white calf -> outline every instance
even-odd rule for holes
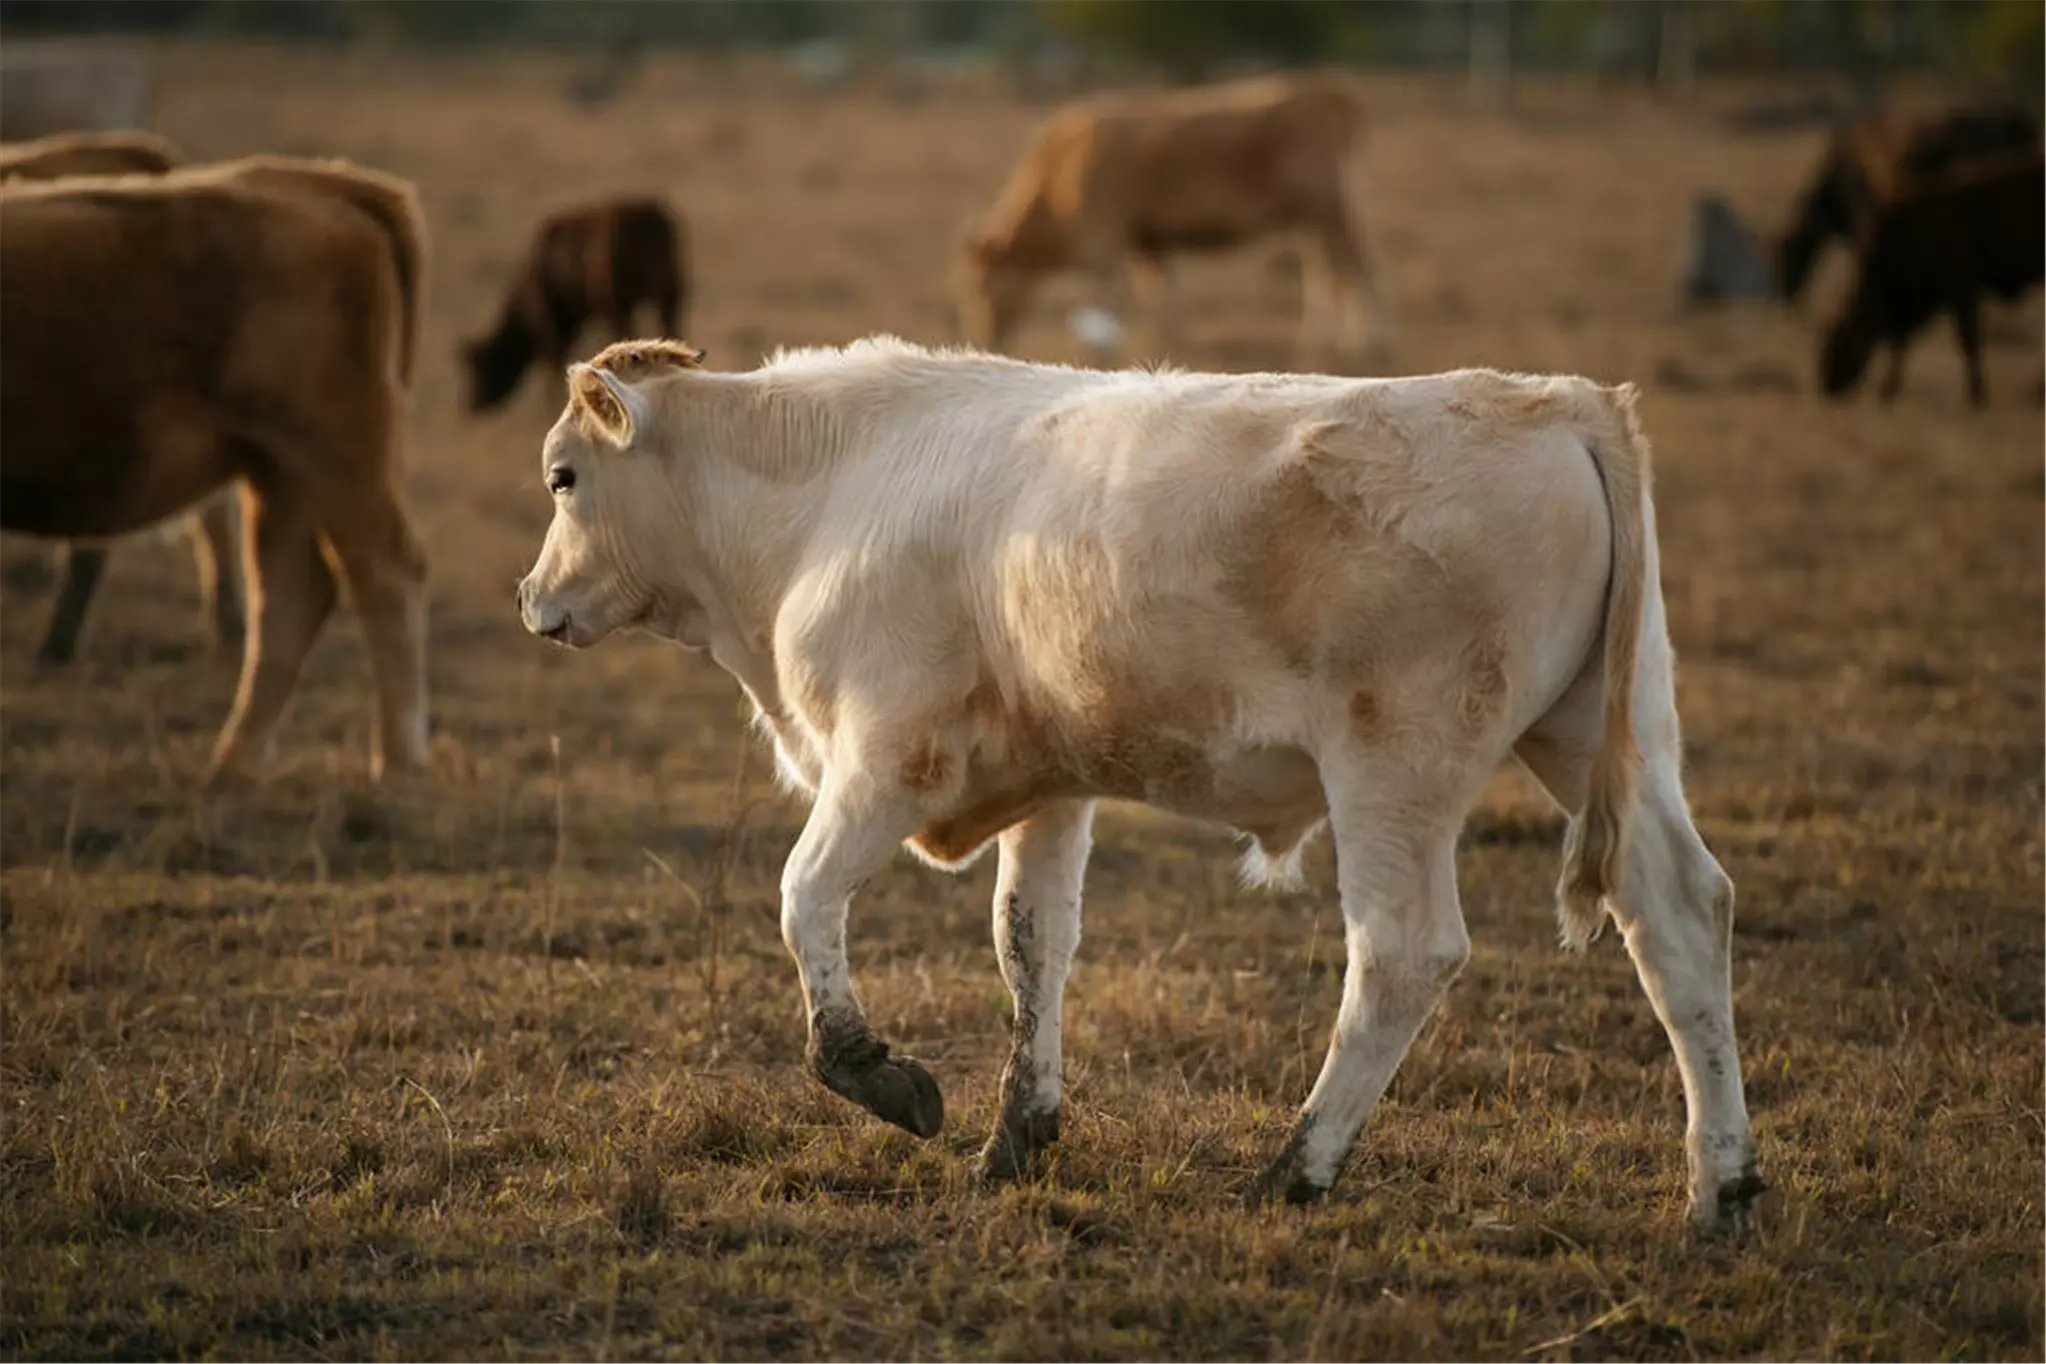
[[[1477,371],[1390,381],[1069,370],[879,341],[783,356],[750,375],[704,373],[693,350],[671,343],[624,343],[571,370],[571,401],[542,454],[557,513],[520,599],[528,629],[578,648],[630,627],[705,649],[747,689],[791,779],[815,804],[783,875],[783,931],[803,979],[813,1069],[831,1089],[924,1137],[940,1129],[943,1100],[927,1069],[876,1038],[854,991],[845,948],[849,897],[903,842],[944,868],[1000,844],[994,939],[1016,1010],[1001,1116],[981,1156],[987,1178],[1014,1178],[1059,1134],[1061,997],[1074,951],[1094,800],[1116,796],[1233,824],[1253,837],[1255,867],[1284,869],[1324,823],[1335,839],[1348,951],[1344,996],[1328,1056],[1288,1146],[1250,1192],[1299,1202],[1327,1191],[1415,1035],[1469,952],[1454,876],[1455,837],[1495,765],[1516,754],[1572,817],[1559,896],[1565,940],[1581,945],[1611,911],[1676,1050],[1689,1104],[1690,1191],[1701,1226],[1740,1228],[1759,1185],[1737,1064],[1729,978],[1732,886],[1691,825],[1679,781],[1679,742],[1643,442],[1629,389]]]

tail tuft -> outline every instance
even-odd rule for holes
[[[1561,940],[1567,949],[1583,951],[1602,924],[1606,900],[1618,893],[1640,764],[1633,723],[1636,658],[1646,587],[1647,492],[1650,451],[1634,409],[1639,390],[1628,384],[1606,391],[1601,419],[1588,422],[1587,443],[1605,492],[1611,530],[1611,560],[1604,631],[1604,736],[1590,767],[1585,808],[1572,819],[1564,851],[1564,866],[1557,891]]]

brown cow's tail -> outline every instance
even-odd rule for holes
[[[1558,892],[1561,939],[1568,949],[1583,950],[1602,923],[1605,901],[1618,891],[1640,765],[1634,727],[1636,660],[1646,593],[1647,494],[1650,476],[1650,450],[1634,408],[1639,390],[1626,384],[1603,392],[1603,419],[1588,423],[1588,445],[1604,489],[1610,524],[1611,562],[1604,627],[1604,734],[1590,768],[1585,807],[1571,820]]]
[[[423,301],[426,244],[424,220],[416,189],[404,179],[339,160],[299,160],[277,157],[255,157],[246,162],[242,174],[322,192],[341,198],[377,223],[390,239],[401,302],[399,377],[409,387],[413,374]]]

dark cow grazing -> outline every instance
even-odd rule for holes
[[[1820,356],[1821,385],[1828,396],[1841,396],[1856,387],[1877,345],[1890,346],[1890,365],[1879,395],[1887,401],[1899,390],[1905,349],[1914,334],[1942,310],[1951,313],[1966,365],[1970,398],[1977,407],[1986,402],[1977,304],[1984,292],[2009,301],[2042,278],[2042,258],[2046,258],[2046,161],[2037,154],[1976,166],[1946,183],[1897,200],[1881,212],[1870,235],[1850,300],[1826,333]]]
[[[263,758],[307,652],[346,584],[362,619],[380,693],[371,771],[423,765],[426,753],[424,560],[398,498],[400,423],[415,350],[424,245],[417,195],[406,182],[341,163],[258,157],[151,178],[72,179],[0,188],[0,511],[0,528],[63,539],[115,537],[163,521],[238,481],[243,496],[244,570],[251,616],[238,695],[210,762],[208,780]]]
[[[1863,244],[1882,207],[1896,197],[1927,186],[1977,160],[2040,149],[2040,127],[2031,113],[2013,105],[1980,105],[1922,118],[1879,116],[1859,120],[1836,133],[1795,210],[1793,225],[1777,244],[1777,282],[1786,301],[1797,302],[1807,286],[1823,250],[1833,239]]]
[[[163,174],[178,166],[183,156],[174,143],[153,134],[136,131],[62,133],[26,142],[0,144],[0,182],[42,180],[94,175]],[[240,643],[243,635],[243,617],[232,571],[235,531],[231,504],[223,494],[186,519],[205,615],[216,648]],[[72,659],[92,600],[105,567],[107,550],[99,544],[75,543],[68,547],[57,602],[37,656],[43,663],[60,664]]]
[[[661,334],[672,337],[680,333],[689,285],[684,224],[665,204],[653,198],[623,198],[560,212],[542,223],[497,325],[489,335],[464,344],[463,355],[470,379],[469,402],[472,412],[496,407],[513,392],[528,367],[538,363],[558,373],[566,368],[577,334],[592,317],[601,317],[618,338],[632,336],[634,310],[647,303],[657,309]]]

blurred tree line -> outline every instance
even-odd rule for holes
[[[0,0],[0,35],[145,32],[323,41],[550,44],[603,47],[686,46],[722,49],[836,43],[860,47],[968,49],[998,56],[1052,44],[1110,68],[1141,69],[1184,81],[1260,65],[1332,62],[1369,67],[1573,71],[1681,85],[1695,73],[1833,72],[1870,86],[1895,73],[1928,70],[2039,100],[2046,72],[2046,7],[2037,0],[1319,0],[23,0]]]

